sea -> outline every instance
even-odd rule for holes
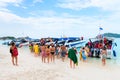
[[[116,54],[117,56],[115,58],[113,55],[112,59],[107,59],[106,62],[107,65],[118,66],[120,66],[120,38],[115,38],[114,41],[117,45],[118,46],[114,47],[115,52],[116,50]],[[92,64],[98,65],[101,64],[101,58],[94,58],[88,57],[87,62],[91,63]],[[9,42],[6,40],[7,41],[1,40],[0,40],[0,45],[1,45],[5,42]],[[77,54],[78,60],[80,63],[81,61],[79,59],[79,54]],[[77,48],[78,53],[79,53],[80,49],[81,48]],[[29,50],[27,49],[25,48],[25,50]],[[3,46],[6,47],[8,46]]]
[[[115,47],[112,49],[116,51],[116,56],[115,58],[112,54],[112,59],[106,59],[106,64],[109,65],[116,66],[120,66],[120,38],[115,38],[114,41],[115,44],[116,42],[117,46],[113,46]],[[97,65],[101,64],[101,58],[97,58],[93,57],[95,58],[88,57],[88,62],[92,64],[99,64]],[[80,48],[77,48],[78,53],[80,50]],[[80,61],[79,58],[79,53],[77,56],[79,61]],[[113,50],[112,52],[113,55]]]

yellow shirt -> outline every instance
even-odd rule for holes
[[[39,46],[38,45],[34,45],[34,51],[37,55],[39,52]]]

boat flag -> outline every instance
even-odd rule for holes
[[[103,30],[103,28],[101,27],[99,27],[99,30]]]

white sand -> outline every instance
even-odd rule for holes
[[[34,57],[33,54],[32,55],[26,47],[26,49],[22,48],[19,49],[19,66],[13,66],[11,62],[11,57],[9,51],[9,47],[1,46],[0,47],[0,80],[118,80],[120,79],[119,72],[120,74],[120,70],[119,66],[116,67],[112,66],[108,66],[108,65],[103,67],[101,64],[102,63],[97,64],[88,62],[87,63],[79,62],[79,67],[78,65],[75,69],[71,69],[69,66],[69,59],[64,62],[61,61],[61,59],[58,59],[54,62],[56,63],[42,63],[41,61],[41,57]]]

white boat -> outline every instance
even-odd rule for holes
[[[79,47],[83,47],[85,45],[86,41],[84,40],[75,40],[70,39],[66,40],[62,40],[57,42],[57,45],[61,45],[59,46],[64,45],[69,48],[74,47],[78,48]]]
[[[86,41],[84,40],[66,40],[66,41],[64,45],[68,46],[70,49],[70,47],[74,47],[78,48],[79,47],[83,47],[85,45]]]
[[[115,43],[113,38],[108,38],[108,37],[105,38],[108,40],[108,45],[111,44],[111,47],[110,48],[107,48],[107,57],[108,59],[111,59],[111,58],[115,57],[113,51],[115,46],[118,45]],[[99,48],[93,48],[94,51],[94,53],[93,53],[93,57],[101,57],[100,53],[101,54],[101,51],[102,49],[99,49]],[[90,39],[91,41],[95,45],[96,42],[99,42],[100,40],[104,41],[104,38],[101,39],[96,39],[95,37],[94,39]],[[99,51],[99,54],[98,54],[98,51]],[[103,45],[105,45],[104,43]],[[116,52],[115,55],[116,55]],[[100,51],[99,50],[100,50]]]

